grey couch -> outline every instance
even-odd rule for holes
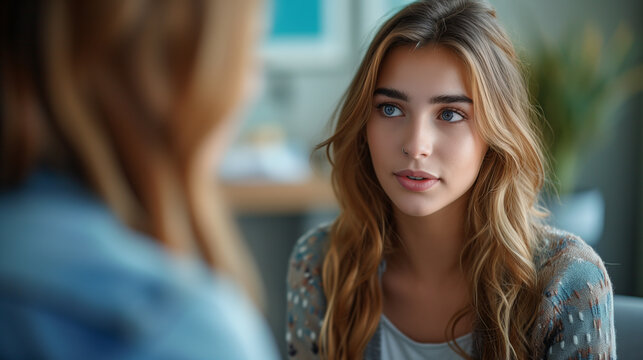
[[[617,355],[619,360],[643,360],[643,298],[618,295],[614,295],[614,309]]]

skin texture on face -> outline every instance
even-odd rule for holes
[[[476,179],[488,147],[476,130],[474,108],[467,70],[464,64],[453,52],[442,46],[429,45],[418,49],[408,46],[395,48],[387,55],[382,64],[373,98],[373,108],[366,128],[368,144],[373,165],[378,181],[392,202],[396,212],[415,217],[432,215],[465,198]]]

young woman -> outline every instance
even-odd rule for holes
[[[615,358],[611,284],[601,259],[579,237],[542,225],[537,199],[544,182],[544,162],[526,90],[514,49],[495,17],[494,11],[482,2],[470,0],[427,0],[410,4],[385,23],[374,38],[341,105],[334,134],[319,147],[324,147],[333,166],[332,179],[342,212],[333,224],[312,230],[298,241],[291,256],[289,275],[287,337],[291,358],[362,359],[522,359]]]
[[[247,84],[253,79],[254,43],[259,35],[257,2],[253,0],[171,0],[167,1],[94,0],[2,1],[0,41],[0,149],[0,359],[277,359],[266,325],[245,294],[258,297],[253,267],[228,223],[211,174],[231,125],[230,118],[248,94]]]

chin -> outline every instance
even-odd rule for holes
[[[427,204],[411,204],[407,202],[402,204],[394,204],[400,212],[408,216],[417,217],[421,217],[428,216],[433,214],[439,210],[436,206],[431,206]]]

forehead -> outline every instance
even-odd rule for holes
[[[392,49],[385,57],[378,74],[377,87],[389,87],[408,92],[412,98],[414,93],[421,95],[460,94],[471,96],[469,73],[465,64],[453,51],[443,46],[431,44],[417,49],[412,46],[403,46]]]

